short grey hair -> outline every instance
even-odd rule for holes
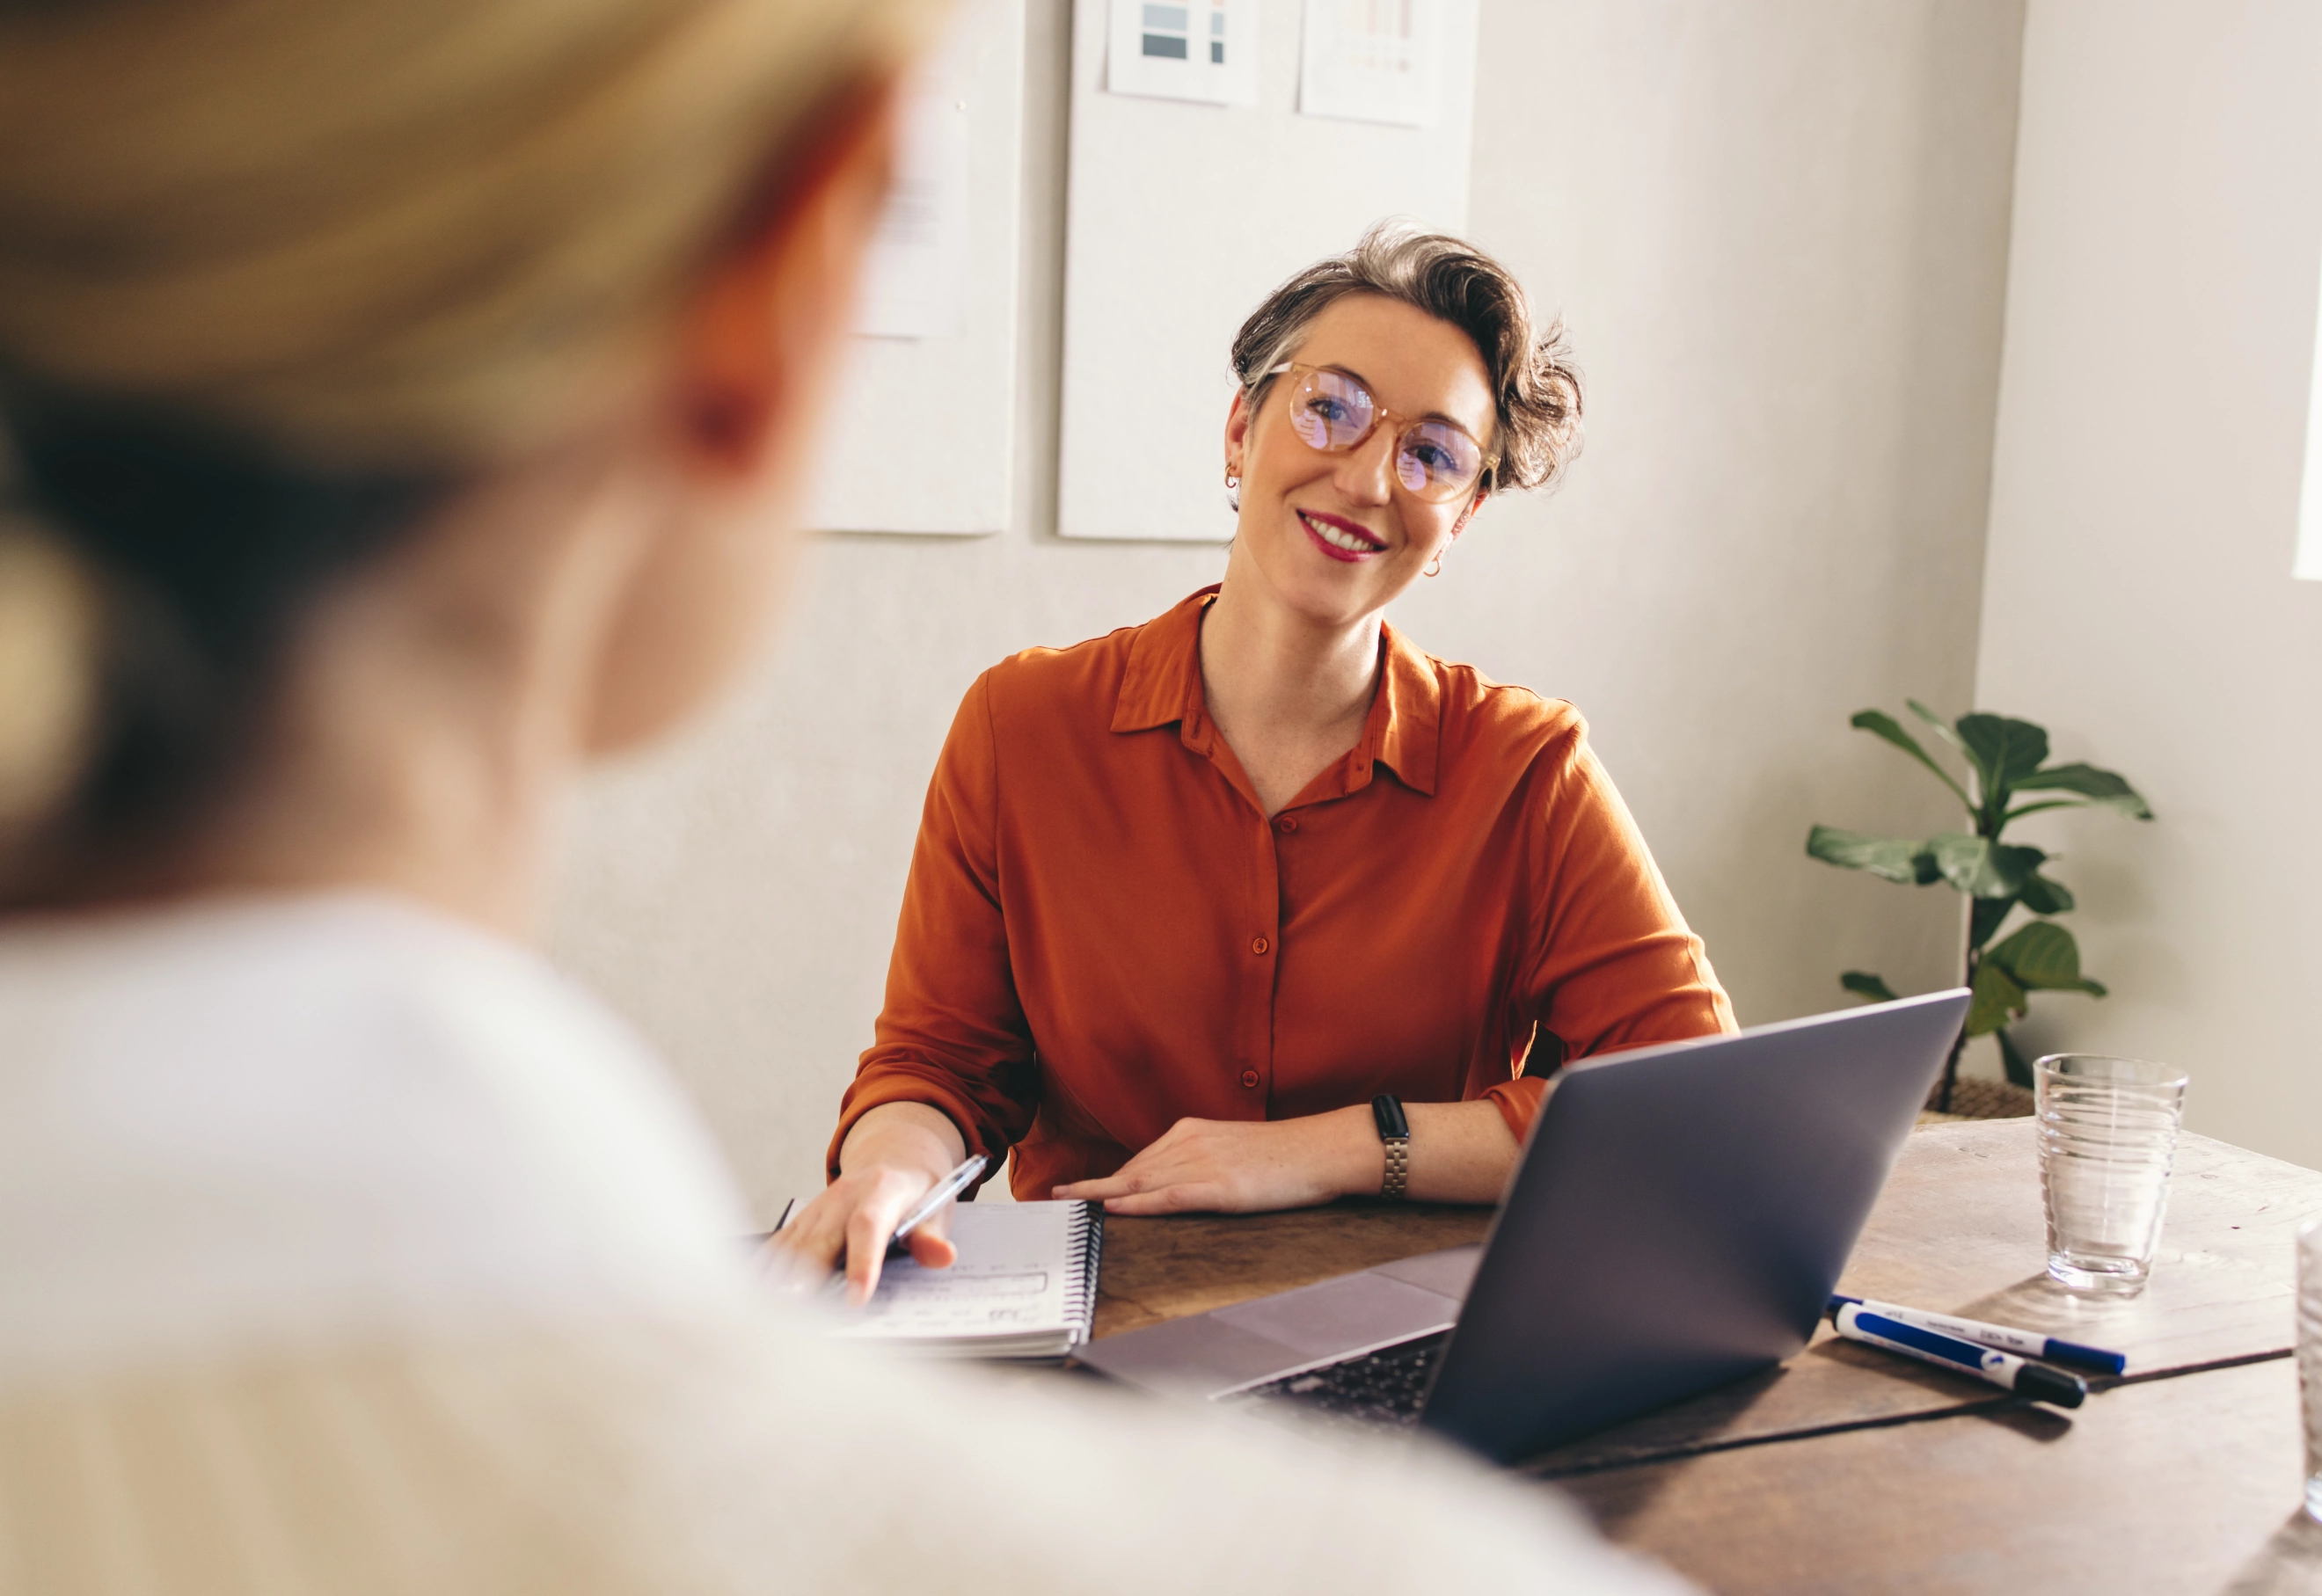
[[[1495,396],[1496,435],[1486,442],[1488,489],[1543,487],[1556,479],[1579,450],[1584,395],[1559,317],[1538,327],[1527,296],[1513,272],[1458,238],[1384,223],[1367,232],[1351,251],[1311,265],[1275,289],[1243,324],[1232,345],[1232,365],[1251,412],[1262,405],[1276,367],[1291,358],[1318,315],[1338,299],[1355,294],[1375,294],[1413,306],[1467,333],[1482,360]]]

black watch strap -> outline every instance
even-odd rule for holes
[[[1385,1163],[1380,1195],[1388,1199],[1403,1199],[1406,1193],[1410,1130],[1407,1117],[1398,1099],[1391,1094],[1380,1094],[1372,1100],[1375,1122],[1385,1149]]]

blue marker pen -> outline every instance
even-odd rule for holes
[[[1974,1375],[2025,1397],[2068,1408],[2079,1407],[2086,1397],[2086,1383],[2078,1376],[1868,1311],[1863,1305],[1848,1300],[1830,1315],[1835,1330],[1844,1337]]]
[[[1825,1312],[1834,1315],[1842,1305],[1854,1302],[1871,1313],[1923,1329],[2020,1356],[2081,1367],[2101,1374],[2120,1375],[2125,1372],[2125,1357],[2121,1354],[2007,1327],[1873,1300],[1835,1294],[1829,1299]]]

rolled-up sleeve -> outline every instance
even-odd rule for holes
[[[1729,999],[1711,970],[1702,941],[1688,927],[1625,805],[1586,741],[1585,724],[1576,716],[1536,759],[1530,801],[1535,819],[1526,885],[1532,898],[1528,927],[1530,949],[1521,990],[1541,1033],[1534,1051],[1560,1044],[1566,1061],[1736,1029]],[[1486,1090],[1520,1141],[1527,1134],[1549,1087],[1546,1080],[1528,1074]]]
[[[874,1041],[846,1092],[827,1155],[828,1174],[836,1178],[840,1149],[856,1120],[881,1103],[909,1101],[928,1104],[950,1117],[971,1151],[992,1158],[994,1173],[1009,1148],[1028,1130],[1038,1099],[1034,1045],[1013,979],[1001,907],[996,844],[999,770],[991,723],[988,674],[971,687],[955,716],[929,786],[910,867]]]

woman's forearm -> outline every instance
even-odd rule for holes
[[[1488,1099],[1453,1103],[1410,1103],[1403,1105],[1412,1133],[1406,1180],[1407,1196],[1414,1200],[1456,1203],[1489,1204],[1499,1201],[1521,1149],[1496,1103]],[[1380,1153],[1380,1178],[1384,1178],[1384,1148]]]
[[[1486,1204],[1498,1201],[1521,1148],[1495,1102],[1481,1100],[1453,1103],[1405,1103],[1404,1108],[1411,1133],[1404,1194],[1412,1200]],[[1327,1135],[1331,1183],[1345,1195],[1378,1195],[1384,1182],[1385,1154],[1369,1104],[1358,1104],[1303,1121]]]
[[[1341,1196],[1377,1196],[1384,1181],[1385,1154],[1369,1103],[1365,1102],[1320,1114],[1266,1122],[1184,1119],[1110,1175],[1056,1187],[1055,1196],[1103,1201],[1115,1213],[1143,1214],[1192,1211],[1261,1211],[1324,1203]],[[1405,1105],[1412,1135],[1404,1194],[1415,1200],[1485,1204],[1497,1202],[1518,1154],[1519,1146],[1495,1103],[1475,1102]]]
[[[928,1104],[908,1101],[892,1101],[870,1108],[855,1123],[840,1150],[839,1162],[842,1172],[853,1172],[877,1165],[928,1170],[937,1178],[955,1167],[965,1157],[964,1139],[947,1115]]]

